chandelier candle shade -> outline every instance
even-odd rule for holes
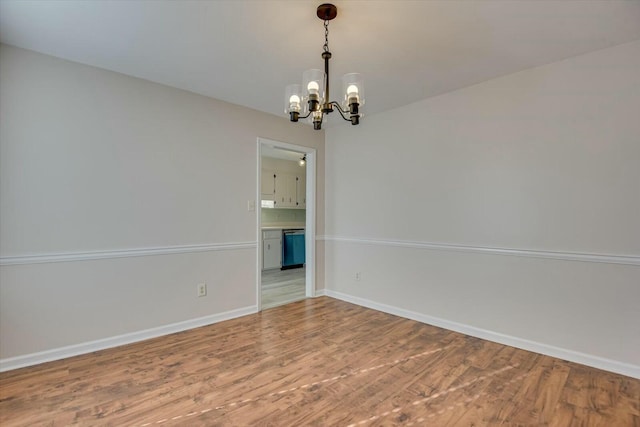
[[[325,33],[325,42],[323,48],[322,57],[324,61],[324,71],[317,69],[310,69],[303,73],[302,85],[296,84],[288,85],[285,90],[285,112],[289,115],[291,122],[297,122],[301,119],[309,118],[313,124],[315,130],[320,130],[325,115],[331,113],[335,107],[345,121],[350,121],[352,125],[358,125],[361,117],[360,107],[364,104],[364,91],[363,80],[360,74],[356,73],[345,74],[342,78],[342,88],[343,98],[342,103],[330,101],[329,80],[329,61],[332,55],[328,46],[328,22],[337,16],[337,8],[332,4],[323,4],[317,7],[317,17],[324,21]]]

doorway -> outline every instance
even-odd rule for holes
[[[257,239],[258,243],[257,260],[257,306],[259,311],[298,300],[315,296],[315,199],[316,149],[262,138],[257,139],[257,192],[256,205],[261,208],[257,215]],[[292,241],[296,252],[291,255]],[[295,265],[290,265],[290,259],[296,259]],[[304,158],[304,166],[300,161]]]

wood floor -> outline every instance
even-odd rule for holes
[[[261,287],[262,291],[261,300],[263,309],[275,307],[304,299],[306,297],[305,280],[305,267],[285,270],[276,269],[263,271],[261,278]]]
[[[0,426],[60,426],[64,425],[157,426],[425,426],[640,426],[640,380],[618,375],[470,337],[321,296],[267,310],[260,313],[148,341],[0,374]]]

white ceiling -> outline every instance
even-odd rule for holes
[[[0,40],[5,43],[165,84],[284,117],[284,89],[287,84],[299,82],[304,69],[322,67],[323,23],[316,16],[317,0],[155,1],[50,1],[0,0]],[[359,72],[365,75],[366,100],[365,113],[370,114],[390,109],[507,74],[622,43],[640,39],[640,0],[572,1],[565,0],[473,1],[357,1],[337,0],[338,17],[330,23],[330,38],[332,87],[339,88],[341,75],[347,72]]]

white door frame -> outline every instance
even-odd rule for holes
[[[256,196],[257,218],[257,240],[258,244],[257,253],[257,279],[256,289],[257,297],[256,301],[258,311],[262,310],[261,291],[262,257],[263,240],[262,236],[261,205],[262,146],[266,146],[297,152],[306,155],[306,212],[305,235],[305,261],[306,265],[305,292],[306,297],[315,297],[315,272],[316,268],[315,241],[316,232],[315,228],[316,218],[316,149],[308,147],[257,137],[257,192]]]

